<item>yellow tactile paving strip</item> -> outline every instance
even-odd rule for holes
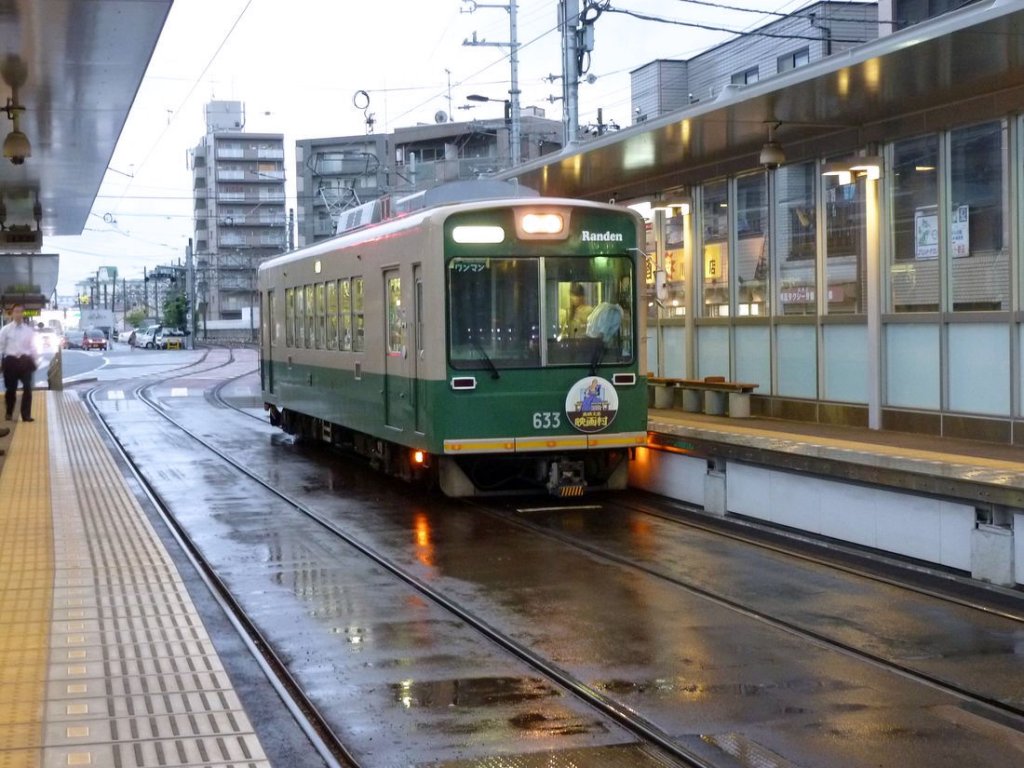
[[[32,509],[31,523],[9,523],[0,511],[0,578],[2,606],[0,640],[15,658],[1,658],[4,687],[0,693],[0,768],[79,765],[116,766],[159,765],[264,768],[269,763],[174,566],[102,442],[76,392],[50,392],[32,424],[19,424],[0,478],[0,493],[24,496],[12,521],[23,520]],[[15,683],[5,684],[10,668],[22,668]]]
[[[49,635],[54,573],[52,520],[49,488],[46,407],[43,397],[37,397],[35,403],[35,422],[17,423],[0,476],[0,703],[0,768],[17,768],[38,766],[43,733],[44,685],[49,653]]]

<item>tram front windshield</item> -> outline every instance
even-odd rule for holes
[[[449,352],[452,367],[461,369],[504,368],[530,368],[567,365],[602,365],[632,362],[634,349],[633,262],[626,255],[584,258],[576,257],[510,258],[454,258],[448,266]]]

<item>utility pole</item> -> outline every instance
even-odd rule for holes
[[[559,11],[558,24],[562,34],[562,49],[563,55],[562,68],[563,118],[563,146],[567,147],[577,142],[579,134],[578,105],[579,57],[577,31],[580,19],[579,0],[559,0]]]
[[[478,40],[475,31],[472,38],[463,41],[464,46],[510,47],[511,85],[509,92],[511,111],[510,144],[511,144],[510,161],[513,168],[519,164],[521,156],[521,122],[520,91],[518,85],[518,55],[517,22],[517,0],[509,0],[509,4],[497,4],[479,3],[474,0],[462,0],[469,6],[468,10],[460,9],[460,12],[474,13],[478,8],[497,8],[506,10],[510,17],[510,42],[491,43],[484,40]]]
[[[186,249],[186,269],[185,273],[186,289],[186,327],[189,333],[186,339],[186,349],[194,349],[194,341],[196,332],[195,315],[195,282],[193,252],[193,240],[189,237]]]

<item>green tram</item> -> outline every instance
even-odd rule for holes
[[[261,300],[261,388],[272,422],[289,433],[353,449],[381,469],[402,478],[433,480],[450,496],[547,492],[559,496],[582,495],[585,489],[623,489],[633,448],[646,444],[647,387],[638,362],[645,360],[644,312],[639,310],[644,221],[628,208],[584,201],[533,196],[440,203],[405,212],[265,262],[258,271]]]

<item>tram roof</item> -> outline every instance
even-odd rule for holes
[[[25,108],[18,125],[31,142],[31,155],[19,166],[0,158],[0,186],[9,224],[33,224],[33,206],[37,198],[43,206],[42,230],[45,235],[79,235],[82,231],[173,1],[169,0],[86,2],[79,0],[20,0],[0,4],[0,57],[16,56],[24,66],[25,81],[17,90],[17,102]],[[8,83],[0,81],[0,98],[13,95]],[[2,116],[5,137],[13,126]]]
[[[538,190],[541,194],[625,200],[647,197],[671,189],[691,186],[712,178],[759,168],[759,153],[768,136],[768,125],[779,124],[773,136],[783,147],[788,162],[852,152],[878,142],[935,131],[971,120],[991,119],[1017,111],[1024,102],[1024,0],[993,0],[946,14],[800,68],[745,86],[725,89],[719,99],[698,103],[586,143],[574,145],[503,174]]]

